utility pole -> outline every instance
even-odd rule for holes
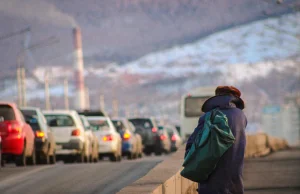
[[[105,99],[104,95],[100,95],[100,110],[105,111]]]
[[[125,110],[125,114],[126,118],[130,118],[131,114],[130,113],[130,109],[128,105]]]
[[[119,112],[118,101],[119,100],[115,99],[113,101],[113,113],[114,117],[118,117],[119,116]]]
[[[65,78],[64,83],[64,99],[65,109],[68,110],[69,110],[69,93],[68,80],[69,79]]]
[[[138,109],[136,108],[134,111],[134,117],[139,117]]]
[[[50,96],[49,85],[49,76],[47,70],[45,73],[44,86],[45,84],[45,106],[46,110],[50,110],[51,108]]]
[[[25,69],[23,65],[20,69],[21,82],[21,86],[22,106],[25,107],[27,106],[26,93],[26,80]]]
[[[85,88],[85,102],[86,100],[85,105],[86,105],[86,109],[90,110],[90,99],[89,90],[86,86]]]
[[[22,105],[22,93],[21,78],[21,69],[18,65],[17,67],[17,81],[18,97],[18,106],[21,107]]]

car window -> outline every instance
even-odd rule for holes
[[[20,110],[24,117],[26,122],[29,124],[34,131],[41,130],[41,127],[38,121],[38,116],[36,111],[34,110]]]
[[[135,132],[136,130],[135,126],[130,122],[129,121],[127,122],[129,127],[132,132]]]
[[[172,128],[168,127],[166,129],[169,136],[172,136],[174,134],[174,130]]]
[[[15,119],[15,114],[13,108],[11,106],[7,105],[0,105],[0,117],[3,117],[4,120],[15,120],[16,118]]]
[[[153,125],[150,119],[129,119],[130,122],[136,127],[141,127],[145,129],[152,129],[153,127]]]
[[[19,113],[20,118],[23,122],[27,122],[26,121],[23,115],[19,109],[17,109],[18,115]]]
[[[117,131],[120,132],[126,129],[126,127],[125,127],[123,122],[119,120],[112,120],[112,122]]]
[[[88,130],[92,127],[91,126],[87,119],[83,116],[80,116],[80,119],[85,129]]]
[[[94,131],[108,131],[110,130],[109,125],[107,121],[108,120],[88,120],[91,126]]]
[[[66,127],[75,126],[75,125],[74,121],[72,117],[68,115],[62,115],[64,114],[58,115],[60,114],[56,115],[52,115],[48,114],[50,115],[45,114],[45,117],[49,126],[54,127]]]

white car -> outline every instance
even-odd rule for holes
[[[80,117],[76,111],[72,110],[52,110],[50,111],[43,111],[48,124],[51,128],[53,132],[56,142],[56,154],[58,159],[62,159],[66,163],[71,163],[76,161],[80,163],[87,161],[91,154],[90,151],[90,143],[86,135],[84,127],[81,121]]]
[[[81,120],[85,129],[85,131],[87,138],[88,138],[91,145],[90,148],[90,155],[91,153],[89,160],[90,162],[94,162],[97,163],[99,158],[99,144],[98,139],[94,133],[90,124],[85,116],[81,115],[80,116]]]
[[[88,116],[87,118],[92,127],[95,134],[98,139],[99,143],[99,158],[101,159],[104,157],[108,156],[111,162],[112,161],[120,161],[122,156],[122,139],[119,133],[118,133],[109,117],[97,116]]]

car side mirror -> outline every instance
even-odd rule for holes
[[[2,116],[0,116],[0,122],[4,122],[4,117]]]

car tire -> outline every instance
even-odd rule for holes
[[[128,161],[129,160],[133,160],[134,158],[134,154],[133,153],[129,153],[127,156]]]
[[[31,156],[27,158],[28,162],[27,160],[28,165],[33,165],[31,166],[36,165],[36,152],[34,147],[31,155]]]
[[[157,150],[156,152],[155,150],[155,155],[157,156],[161,156],[162,155],[162,151],[161,150]]]
[[[54,150],[53,155],[50,156],[50,164],[55,164],[56,162],[56,154]]]
[[[77,154],[76,158],[77,156],[77,163],[83,163],[85,161],[84,150],[82,150],[81,153]]]
[[[141,154],[140,152],[138,155],[138,158],[142,158],[143,156],[142,152]]]
[[[84,156],[84,163],[89,163],[90,161],[90,156]]]
[[[4,167],[4,161],[2,157],[2,153],[1,142],[0,143],[0,168],[3,167]]]
[[[99,159],[97,155],[93,160],[94,163],[98,163],[99,161]]]
[[[118,156],[117,161],[117,162],[121,162],[122,160],[122,156]]]
[[[27,162],[26,153],[26,144],[24,143],[23,151],[21,155],[16,156],[15,162],[16,166],[26,166]]]
[[[118,160],[118,156],[117,156],[114,154],[112,154],[109,158],[111,162],[116,162]]]
[[[148,151],[146,151],[144,152],[146,156],[151,156],[152,152]]]

